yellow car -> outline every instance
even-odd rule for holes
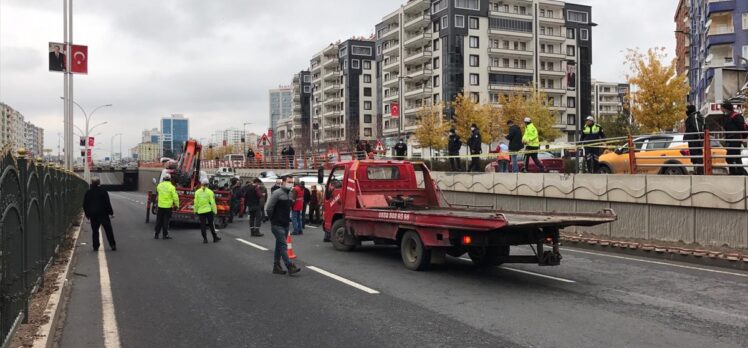
[[[691,174],[695,171],[691,161],[688,145],[683,139],[683,134],[664,134],[641,137],[634,139],[636,150],[635,154],[638,174],[686,175]],[[612,152],[607,152],[599,157],[598,172],[606,174],[630,174],[628,146],[623,146]],[[727,165],[724,158],[713,158],[713,174],[727,174],[726,168],[721,166]],[[712,156],[725,156],[726,152],[717,141],[712,141]]]

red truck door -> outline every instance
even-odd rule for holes
[[[323,218],[324,223],[323,228],[325,231],[329,231],[332,226],[332,222],[335,215],[343,212],[343,195],[347,178],[347,173],[344,165],[336,165],[333,169],[328,179],[325,191]]]

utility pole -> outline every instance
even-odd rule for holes
[[[101,105],[93,110],[90,115],[86,113],[85,109],[75,101],[70,100],[71,104],[75,105],[83,112],[85,119],[85,131],[81,132],[85,134],[84,172],[84,180],[89,183],[91,178],[89,165],[88,158],[88,153],[90,149],[89,144],[89,138],[92,131],[96,128],[103,125],[107,124],[108,122],[103,122],[98,124],[91,127],[90,125],[90,121],[95,112],[102,108],[107,107],[111,107],[112,104]],[[72,126],[72,119],[70,123],[66,123],[66,127],[69,126],[72,132],[73,124]],[[72,145],[70,148],[72,149]]]

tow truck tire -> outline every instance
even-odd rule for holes
[[[331,229],[331,241],[334,248],[339,251],[343,251],[347,252],[351,251],[355,248],[356,244],[354,243],[346,243],[346,239],[352,239],[352,236],[348,236],[348,232],[345,227],[345,219],[339,219],[335,221]]]
[[[422,271],[428,269],[431,263],[431,250],[426,249],[418,233],[414,231],[408,231],[403,236],[400,244],[402,260],[406,268],[416,271]]]
[[[509,255],[510,245],[503,245],[501,246],[477,247],[472,247],[468,249],[469,256],[475,266],[480,267],[493,267],[502,264],[501,258]]]

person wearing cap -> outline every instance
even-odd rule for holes
[[[163,239],[172,239],[169,235],[168,229],[173,209],[177,209],[179,206],[179,199],[172,181],[173,179],[170,174],[166,174],[163,181],[156,187],[157,195],[157,201],[158,207],[154,238],[159,240],[159,235],[163,230]]]
[[[460,137],[456,133],[455,127],[450,129],[448,137],[448,153],[451,159],[449,159],[452,171],[456,171],[457,172],[462,171],[460,159],[455,156],[459,156],[462,145],[462,141]]]
[[[480,155],[482,152],[482,138],[479,130],[476,123],[471,124],[471,136],[468,141],[468,145],[470,152],[471,156],[471,160],[470,164],[469,171],[474,172],[479,172],[483,171],[480,165]]]
[[[201,234],[203,238],[203,243],[208,243],[206,229],[206,225],[210,228],[214,243],[216,243],[222,239],[217,235],[214,224],[214,217],[217,213],[217,209],[214,192],[208,188],[209,183],[209,179],[202,179],[194,194],[193,212],[198,215],[200,223]]]
[[[689,152],[690,156],[696,156],[690,160],[694,165],[695,175],[701,175],[704,173],[702,163],[703,165],[703,145],[704,119],[694,105],[688,105],[686,112],[684,140],[688,142],[689,146]]]
[[[406,145],[402,137],[394,147],[395,157],[396,160],[403,160],[406,158],[408,149],[407,144]]]
[[[590,144],[605,139],[605,135],[602,128],[597,124],[592,116],[588,116],[586,119],[585,125],[582,130],[581,141]],[[591,146],[584,148],[587,165],[588,173],[597,173],[598,165],[598,160],[600,153],[600,147]]]
[[[522,137],[523,137],[521,130],[511,119],[507,121],[508,130],[506,138],[509,142],[508,149],[510,153],[511,171],[514,173],[518,173],[519,169],[517,153],[523,149]]]
[[[100,227],[103,227],[106,237],[112,251],[117,251],[111,220],[114,216],[114,214],[108,193],[101,187],[99,178],[93,178],[91,182],[90,189],[85,193],[83,206],[85,217],[90,220],[92,234],[93,250],[97,252],[100,246],[99,235]]]
[[[538,157],[538,151],[540,148],[539,134],[537,129],[532,122],[531,118],[525,117],[524,121],[525,125],[525,132],[522,139],[523,144],[525,144],[525,149],[527,152],[525,155],[525,162],[524,171],[528,173],[529,169],[530,159],[532,159],[535,164],[539,169],[541,173],[546,171]]]
[[[740,165],[742,162],[742,158],[729,156],[740,156],[741,152],[747,133],[744,133],[747,131],[744,117],[739,113],[734,110],[733,104],[729,101],[726,101],[721,104],[721,110],[724,115],[722,119],[722,125],[725,132],[727,155],[726,162],[730,165]],[[742,167],[734,167],[730,166],[729,171],[730,175],[746,175],[746,170]]]

